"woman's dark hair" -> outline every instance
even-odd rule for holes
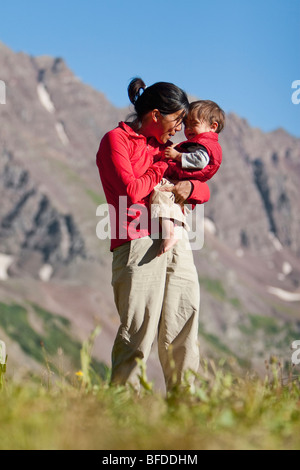
[[[188,98],[185,92],[174,84],[166,82],[159,82],[147,87],[141,78],[134,78],[130,83],[128,87],[128,95],[131,102],[134,106],[138,119],[141,123],[143,117],[150,111],[157,109],[164,115],[172,114],[181,110],[183,111],[183,116],[188,113],[189,107],[189,103]]]

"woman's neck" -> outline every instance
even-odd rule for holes
[[[151,129],[148,123],[142,122],[142,123],[138,120],[136,120],[131,123],[130,122],[130,127],[138,134],[140,134],[147,138],[147,139],[153,136],[152,135]]]

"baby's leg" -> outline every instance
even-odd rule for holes
[[[182,239],[183,224],[185,226],[186,222],[186,218],[180,205],[175,204],[175,198],[173,193],[169,191],[161,191],[162,187],[171,189],[175,186],[167,180],[163,178],[161,182],[155,187],[151,195],[150,206],[151,204],[151,218],[159,218],[160,224],[162,231],[162,242],[158,254],[160,256],[171,249],[176,244],[179,239]]]

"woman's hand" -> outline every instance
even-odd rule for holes
[[[173,188],[163,188],[160,190],[165,191],[173,192],[173,193],[175,197],[175,203],[182,205],[185,203],[185,202],[190,196],[193,189],[193,185],[190,181],[184,180],[185,181],[181,181],[177,182]]]
[[[179,181],[175,186],[173,189],[173,193],[175,196],[175,202],[178,204],[184,204],[189,197],[190,197],[193,187],[192,183],[190,181],[184,180],[186,181]]]

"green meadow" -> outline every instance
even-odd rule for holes
[[[202,359],[201,373],[195,377],[195,390],[175,390],[167,396],[157,392],[147,379],[145,366],[140,362],[140,375],[141,389],[139,393],[127,387],[110,387],[109,382],[109,371],[98,373],[91,360],[94,341],[99,332],[97,328],[81,348],[79,369],[74,373],[58,370],[44,350],[45,373],[42,377],[33,376],[17,384],[2,372],[2,388],[0,392],[0,450],[7,450],[232,450],[300,450],[300,373],[294,368],[285,372],[277,359],[273,357],[266,365],[266,375],[263,379],[254,375],[235,373],[229,361]]]

